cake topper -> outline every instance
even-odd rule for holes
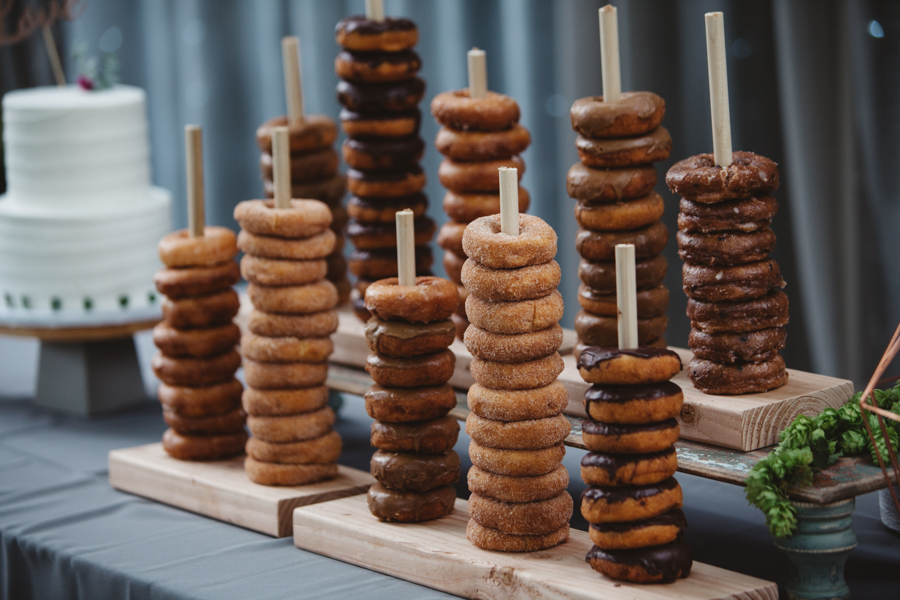
[[[70,54],[78,72],[77,83],[82,89],[89,91],[97,91],[112,88],[119,80],[119,62],[115,51],[104,52],[99,62],[96,56],[88,56],[86,44],[82,41],[75,41],[72,46]]]

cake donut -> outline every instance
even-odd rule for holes
[[[481,217],[499,213],[500,207],[499,193],[462,192],[458,193],[448,190],[443,199],[442,206],[445,213],[454,221],[467,224]],[[530,205],[530,194],[526,189],[520,186],[518,192],[519,213],[526,213]]]
[[[390,113],[364,113],[353,111],[343,108],[339,115],[342,129],[347,136],[352,138],[391,137],[404,137],[417,134],[419,130],[421,121],[421,113],[418,108]]]
[[[171,386],[161,382],[158,391],[158,397],[165,410],[186,417],[201,417],[209,415],[218,415],[228,412],[241,405],[243,386],[237,379],[233,378],[226,382],[200,387]]]
[[[455,326],[451,320],[447,319],[420,325],[413,325],[397,320],[385,320],[373,315],[366,325],[365,334],[368,347],[374,352],[399,357],[410,357],[438,352],[452,344],[456,331]]]
[[[187,230],[180,230],[169,234],[163,237],[158,246],[158,251],[160,259],[166,267],[173,268],[194,267],[210,267],[232,261],[237,251],[235,234],[225,227],[206,226],[202,237],[191,237]]]
[[[612,522],[591,524],[589,528],[589,534],[592,541],[597,547],[603,550],[616,550],[640,548],[667,544],[681,538],[683,532],[687,525],[686,519],[681,509],[673,509],[659,515],[645,519],[627,522]]]
[[[592,347],[582,353],[578,363],[579,373],[586,382],[594,384],[617,385],[627,385],[650,384],[666,382],[682,370],[682,363],[678,354],[668,349],[640,348],[628,349]]]
[[[576,147],[581,161],[585,166],[593,168],[615,168],[652,163],[666,159],[671,151],[672,145],[671,136],[665,128],[660,126],[646,134],[628,138],[592,139],[579,135],[576,140]]]
[[[499,131],[509,129],[519,121],[520,115],[519,107],[515,100],[505,95],[489,91],[484,98],[472,98],[468,89],[439,93],[432,101],[431,106],[432,115],[442,126],[456,130]]]
[[[701,154],[678,162],[667,172],[666,181],[671,191],[695,202],[710,203],[770,194],[779,187],[779,177],[777,165],[769,159],[751,152],[735,151],[732,155],[732,163],[724,168],[716,165],[712,154]]]
[[[524,151],[531,144],[531,136],[526,128],[517,123],[505,130],[491,131],[459,130],[446,127],[440,129],[435,140],[435,146],[441,154],[455,161],[487,161],[499,158],[505,158],[517,155]]]
[[[610,454],[596,451],[590,452],[583,457],[581,463],[581,475],[584,482],[589,485],[600,486],[645,485],[661,482],[673,476],[677,469],[677,459],[674,447],[670,446],[658,452],[643,454]]]
[[[335,35],[338,44],[346,50],[358,52],[382,52],[399,53],[410,49],[415,46],[418,41],[418,31],[416,26],[411,20],[403,18],[386,18],[380,21],[374,21],[361,16],[346,17],[337,23]]]
[[[665,111],[665,101],[659,96],[651,92],[623,92],[619,100],[613,102],[605,101],[603,96],[582,98],[575,101],[570,110],[570,117],[573,130],[588,138],[615,138],[637,136],[654,130],[661,124]]]
[[[640,583],[673,582],[682,577],[687,577],[690,573],[692,562],[690,547],[681,539],[665,544],[653,547],[622,550],[603,550],[595,545],[585,558],[595,570],[613,579]]]
[[[586,448],[591,451],[618,454],[648,454],[661,451],[670,447],[677,441],[680,431],[680,427],[677,421],[673,418],[662,421],[639,424],[606,423],[590,420],[584,421],[582,425],[582,438]]]
[[[153,328],[153,340],[158,349],[166,355],[176,357],[188,357],[201,358],[223,354],[233,349],[240,340],[241,335],[238,326],[230,322],[224,325],[206,328],[179,329],[166,322],[161,322]]]
[[[411,452],[429,454],[443,454],[452,450],[458,438],[460,427],[457,419],[448,415],[424,421],[398,423],[375,420],[371,425],[371,442],[374,447],[390,452]]]
[[[335,59],[335,72],[340,79],[356,82],[379,82],[409,79],[417,74],[421,67],[421,60],[418,54],[412,50],[390,51],[360,51],[342,50]]]
[[[585,229],[597,231],[610,231],[631,230],[646,227],[658,221],[662,217],[664,210],[664,204],[661,196],[651,191],[647,196],[621,203],[614,203],[598,205],[587,205],[580,202],[576,203],[575,212],[576,221]]]
[[[419,522],[437,519],[448,515],[453,511],[456,498],[455,488],[449,485],[421,492],[389,489],[380,482],[376,482],[369,489],[367,496],[367,501],[370,512],[378,519],[390,522]]]
[[[682,389],[670,382],[663,383],[621,386],[615,386],[594,384],[585,393],[584,403],[587,413],[594,420],[606,423],[636,424],[662,421],[676,417],[680,414],[683,398]]]
[[[676,479],[670,477],[658,483],[643,485],[612,487],[601,487],[593,486],[586,488],[582,494],[581,512],[585,519],[592,523],[635,521],[655,516],[676,508],[681,508],[683,501],[683,493]]]
[[[571,166],[567,174],[566,185],[569,196],[588,206],[600,205],[627,201],[645,196],[653,190],[657,182],[657,171],[652,165],[640,165],[615,169],[593,169],[579,162]]]
[[[154,276],[154,283],[157,291],[169,298],[175,299],[188,297],[203,296],[227,290],[241,279],[240,270],[237,264],[233,260],[208,267],[195,267],[165,268],[158,271]]]
[[[347,206],[348,216],[360,223],[394,223],[396,211],[408,209],[412,210],[415,218],[419,218],[427,212],[428,202],[426,195],[420,193],[416,193],[409,196],[382,198],[373,198],[352,196],[349,200]]]
[[[518,477],[491,473],[474,465],[468,471],[467,480],[469,489],[474,493],[486,498],[490,497],[503,502],[512,503],[521,503],[548,500],[558,497],[566,489],[569,482],[568,470],[562,465],[558,465],[554,470],[546,474],[530,477]]]

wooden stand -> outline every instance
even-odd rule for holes
[[[368,473],[340,465],[337,479],[306,486],[288,487],[263,486],[251,482],[245,474],[242,456],[223,461],[196,462],[175,459],[166,454],[159,442],[147,445],[111,451],[109,455],[109,483],[114,488],[250,529],[275,537],[285,537],[291,535],[292,511],[297,507],[365,493],[374,480]]]
[[[630,600],[635,598],[695,600],[708,599],[777,599],[777,584],[695,562],[690,577],[671,584],[642,586],[611,580],[593,571],[585,561],[585,556],[592,544],[586,532],[572,530],[570,541],[549,550],[532,553],[506,553],[483,551],[466,540],[465,530],[469,518],[465,500],[457,499],[455,512],[446,518],[419,524],[395,524],[376,521],[368,510],[365,497],[358,496],[294,510],[294,543],[297,547],[436,589],[469,598],[533,599],[531,598]]]

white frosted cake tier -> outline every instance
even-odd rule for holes
[[[37,311],[98,313],[157,306],[159,302],[151,278],[160,265],[156,249],[159,239],[171,230],[170,195],[166,190],[151,187],[144,90],[120,85],[110,90],[90,92],[74,87],[47,87],[11,92],[3,97],[3,134],[8,191],[0,200],[0,313]]]

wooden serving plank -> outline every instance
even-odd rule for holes
[[[394,524],[377,521],[369,512],[364,496],[357,496],[311,506],[299,507],[294,512],[294,543],[297,547],[439,590],[469,598],[501,598],[505,600],[544,598],[572,600],[584,599],[629,600],[636,598],[651,600],[710,600],[714,599],[775,600],[778,596],[777,584],[695,562],[690,576],[671,584],[641,586],[611,580],[593,571],[585,562],[585,556],[592,544],[586,532],[572,530],[569,542],[545,551],[532,553],[505,553],[484,551],[474,546],[466,539],[465,530],[469,518],[465,500],[457,499],[455,512],[446,518],[419,524]]]
[[[197,462],[174,459],[163,450],[161,442],[147,445],[111,451],[109,455],[109,482],[114,488],[184,509],[276,537],[288,537],[291,533],[293,508],[365,493],[374,480],[369,473],[340,465],[337,479],[306,486],[288,487],[259,485],[250,481],[243,470],[244,456],[222,461]]]

